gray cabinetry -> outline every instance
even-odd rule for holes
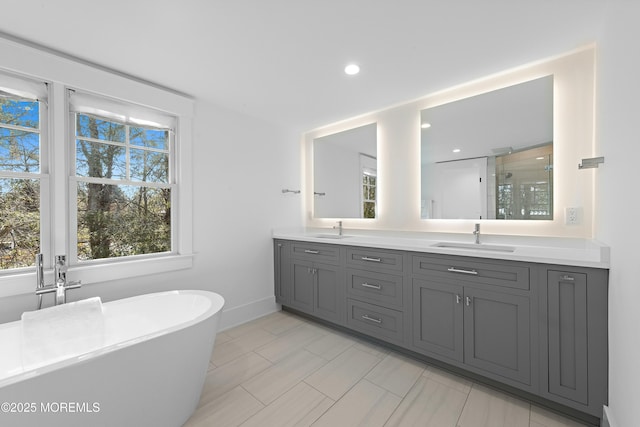
[[[379,339],[399,345],[405,345],[405,334],[406,314],[404,308],[405,294],[403,274],[404,270],[404,253],[396,251],[354,247],[347,247],[346,252],[347,308],[347,326],[353,329]]]
[[[439,355],[455,361],[463,362],[463,306],[462,302],[464,293],[463,287],[455,284],[443,283],[436,281],[413,279],[413,338],[412,345],[417,351],[432,355]]]
[[[347,325],[353,329],[358,331],[395,344],[403,345],[404,327],[403,313],[397,310],[393,310],[382,306],[371,304],[357,300],[347,299],[348,310],[347,315]]]
[[[527,386],[531,386],[531,335],[530,300],[528,292],[520,295],[507,292],[503,289],[489,290],[482,288],[470,281],[456,279],[456,274],[465,275],[469,273],[448,272],[450,276],[446,279],[439,276],[422,278],[413,277],[413,337],[412,344],[415,350],[432,357],[442,356],[491,376],[515,381]],[[464,271],[477,271],[477,266],[467,262]],[[438,263],[444,260],[431,260]]]
[[[296,242],[290,244],[289,277],[290,277],[288,303],[292,307],[305,312],[336,323],[343,323],[344,319],[345,298],[344,291],[344,271],[340,264],[340,248],[328,245],[310,244]]]
[[[465,287],[464,300],[465,309],[464,320],[464,360],[466,364],[496,375],[514,380],[527,385],[531,385],[531,334],[530,301],[528,297]]]
[[[599,418],[607,401],[607,290],[608,273],[606,269],[586,268],[481,258],[294,241],[276,240],[274,248],[276,300],[286,306],[338,324],[485,378],[489,383],[506,385],[508,391],[526,391],[525,396],[565,411],[576,410]]]
[[[275,298],[277,303],[284,304],[286,305],[289,301],[290,287],[290,259],[289,255],[290,245],[287,241],[277,240],[274,243],[274,272],[275,276],[274,287]]]
[[[607,399],[607,270],[592,269],[566,268],[559,266],[548,266],[545,270],[541,296],[543,311],[542,319],[545,324],[542,342],[543,361],[549,365],[544,370],[547,374],[543,379],[543,394],[549,398],[575,408],[599,416]]]

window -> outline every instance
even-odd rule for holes
[[[35,257],[40,250],[41,240],[41,198],[40,193],[43,164],[41,160],[43,135],[47,108],[43,101],[46,97],[46,85],[3,74],[0,74],[0,270],[6,270],[33,266]]]
[[[173,130],[170,124],[172,118],[166,117],[164,121],[167,125],[152,123],[146,118],[153,114],[138,107],[71,91],[72,122],[76,124],[73,136],[75,197],[71,206],[76,213],[76,254],[78,261],[172,252],[172,200]],[[98,108],[102,116],[94,113]]]
[[[23,294],[33,294],[36,282],[34,265],[35,253],[44,254],[45,282],[51,283],[54,255],[67,255],[69,280],[80,280],[86,285],[190,268],[193,264],[192,177],[189,167],[192,161],[192,119],[194,111],[193,99],[169,90],[32,47],[0,39],[0,56],[6,69],[0,69],[0,297]]]
[[[361,218],[372,219],[376,217],[377,185],[377,159],[367,154],[359,153],[360,163],[361,189]]]
[[[376,184],[377,178],[375,174],[369,171],[364,171],[362,175],[363,183],[363,192],[362,207],[363,211],[362,218],[375,218],[376,198]]]

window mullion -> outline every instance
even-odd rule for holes
[[[127,181],[131,181],[130,174],[130,130],[129,125],[125,125],[125,180]]]
[[[50,219],[52,244],[50,248],[49,258],[59,254],[68,254],[70,231],[69,233],[68,203],[69,197],[68,184],[70,152],[67,133],[69,117],[66,105],[66,91],[62,84],[55,83],[51,84],[52,98],[49,102],[51,113],[50,139],[51,143],[49,152],[52,194],[56,196],[51,198],[51,221]]]

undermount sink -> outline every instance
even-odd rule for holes
[[[350,237],[352,237],[347,235],[329,234],[319,234],[312,236],[318,238],[333,239],[341,239]]]
[[[439,242],[431,246],[435,247],[446,248],[459,249],[476,250],[485,251],[508,252],[514,252],[516,248],[512,246],[499,245],[487,244],[479,243],[481,244],[471,243],[445,242]]]

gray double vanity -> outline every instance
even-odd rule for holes
[[[351,331],[432,363],[591,422],[601,417],[603,405],[607,403],[607,311],[608,249],[590,240],[547,238],[505,238],[497,243],[476,245],[470,236],[466,240],[438,233],[407,233],[359,232],[341,237],[317,229],[274,231],[275,279],[276,299],[283,307]]]
[[[590,239],[595,235],[597,164],[603,162],[593,145],[595,53],[593,46],[464,84],[428,96],[305,132],[303,146],[304,183],[301,191],[305,230],[274,230],[276,300],[286,308],[310,316],[488,384],[596,424],[607,402],[607,310],[609,249]]]

